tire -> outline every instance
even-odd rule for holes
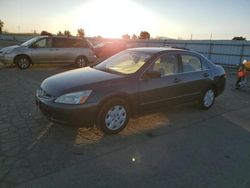
[[[124,100],[117,98],[118,99],[113,99],[105,104],[104,105],[101,109],[98,116],[97,122],[97,126],[106,134],[115,134],[123,130],[126,126],[129,121],[130,115],[130,113],[129,108],[127,104]]]
[[[83,57],[85,56],[81,56],[77,58],[75,62],[76,66],[79,68],[85,67],[89,65],[88,64],[87,58]]]
[[[22,55],[23,56],[18,56],[15,60],[15,62],[19,69],[23,69],[21,70],[28,69],[29,68],[31,63],[30,59],[26,56]]]
[[[216,94],[214,89],[212,88],[208,88],[210,89],[206,89],[203,93],[199,103],[200,108],[204,110],[206,110],[210,108],[214,103]]]

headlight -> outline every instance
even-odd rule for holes
[[[85,102],[90,95],[92,91],[93,90],[86,90],[84,91],[76,92],[65,94],[59,97],[55,100],[55,103],[70,104],[81,104],[85,103]]]
[[[3,55],[8,54],[9,54],[14,50],[10,49],[12,50],[7,50],[2,52]]]

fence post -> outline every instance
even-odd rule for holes
[[[187,42],[184,43],[184,48],[187,48]]]
[[[240,59],[239,64],[243,61],[243,58],[245,46],[243,43],[241,47]]]
[[[210,42],[209,45],[209,46],[208,58],[211,60],[212,50],[213,52],[213,46],[214,44]]]
[[[163,47],[166,47],[167,41],[165,38],[163,45]]]

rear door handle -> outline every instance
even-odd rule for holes
[[[174,81],[174,83],[178,83],[182,81],[181,80],[180,78],[175,78]]]
[[[210,76],[209,75],[208,73],[204,73],[203,75],[205,78]]]

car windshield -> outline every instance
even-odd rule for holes
[[[21,46],[29,46],[42,37],[35,37],[33,38],[32,38],[29,40],[21,44]]]
[[[143,52],[135,51],[124,51],[122,52],[117,54],[104,61],[98,65],[97,65],[93,68],[100,70],[114,73],[123,74],[132,74],[138,71],[147,61],[151,56],[151,54]]]

